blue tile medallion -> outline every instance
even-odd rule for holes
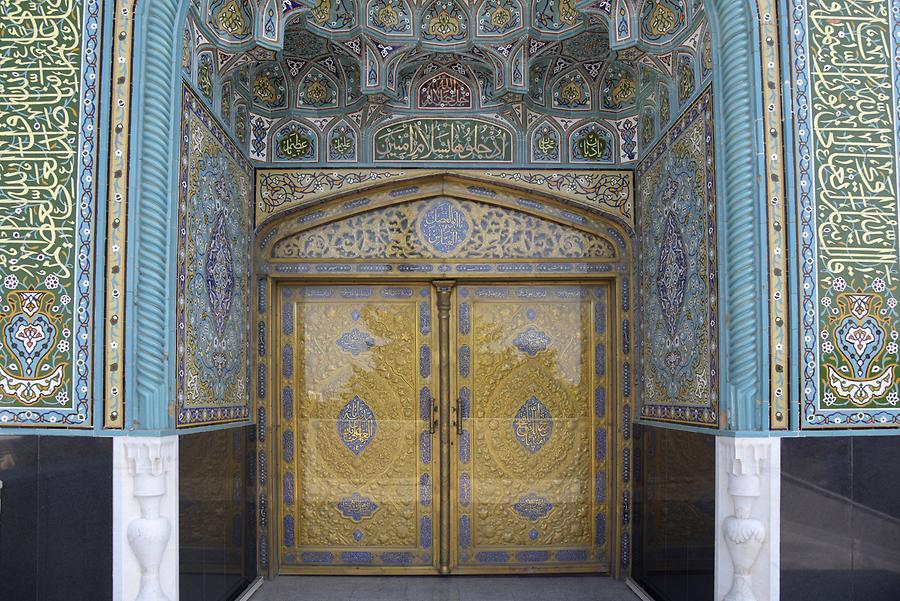
[[[554,506],[549,500],[544,497],[539,496],[535,491],[530,493],[520,498],[513,506],[514,510],[521,516],[533,522],[535,522],[547,516],[553,510]]]
[[[532,396],[520,407],[513,420],[514,435],[520,444],[531,453],[539,451],[551,438],[553,422],[551,412],[536,396]]]
[[[353,329],[343,334],[337,339],[336,343],[341,350],[349,353],[355,357],[375,346],[375,340],[371,335],[357,328]]]
[[[449,200],[443,199],[433,203],[423,215],[419,224],[419,230],[422,237],[427,243],[440,253],[451,253],[464,242],[468,236],[470,225],[466,216],[455,203]]]
[[[343,498],[336,506],[342,516],[349,519],[355,523],[359,523],[364,519],[370,518],[380,507],[370,499],[355,491],[352,495]]]
[[[513,341],[513,345],[521,352],[526,354],[531,357],[535,357],[539,353],[547,349],[551,342],[550,337],[544,332],[533,327],[529,327],[524,331],[519,333]]]
[[[377,428],[377,422],[374,414],[367,404],[358,396],[354,396],[340,411],[338,415],[337,426],[339,436],[342,443],[355,455],[359,455],[371,442],[375,436]]]

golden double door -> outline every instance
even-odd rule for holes
[[[460,573],[518,571],[610,571],[608,506],[612,447],[606,395],[611,391],[608,364],[609,287],[602,283],[586,285],[435,283],[386,285],[281,285],[278,289],[279,456],[278,461],[279,562],[281,573],[361,571],[416,573]]]

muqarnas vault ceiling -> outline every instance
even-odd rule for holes
[[[273,163],[464,163],[618,165],[635,162],[690,100],[712,72],[711,38],[701,0],[658,0],[614,1],[486,0],[475,2],[448,0],[414,3],[404,0],[317,0],[314,4],[286,1],[194,0],[183,35],[183,73],[223,121],[252,160]]]

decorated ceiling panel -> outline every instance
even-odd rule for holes
[[[616,24],[611,1],[504,0],[411,2],[407,0],[319,0],[315,3],[197,0],[192,6],[183,35],[183,71],[206,103],[215,109],[252,161],[270,163],[340,164],[345,163],[454,163],[613,165],[634,163],[668,119],[657,122],[655,115],[671,102],[684,105],[708,74],[704,69],[709,33],[701,2],[658,0],[616,3],[633,18]],[[641,124],[642,108],[652,108],[653,122]]]

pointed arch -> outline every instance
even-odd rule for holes
[[[450,268],[465,273],[456,263],[469,259],[505,261],[544,257],[549,261],[580,260],[620,265],[626,272],[632,256],[630,227],[614,216],[586,202],[562,202],[559,197],[518,186],[514,179],[502,183],[474,172],[433,170],[429,173],[395,180],[376,178],[371,186],[334,191],[323,200],[310,200],[279,213],[259,226],[256,231],[258,260],[264,263],[278,263],[278,259],[313,260],[328,258],[365,259],[381,263],[394,260],[431,262],[452,259]],[[471,247],[448,250],[428,246],[426,240],[413,240],[417,216],[438,199],[452,199],[469,218]],[[501,230],[523,232],[540,230],[550,246],[529,250],[527,242],[507,239],[493,241],[485,238]],[[378,240],[369,234],[359,239],[356,233],[392,230],[402,223],[406,229],[389,234],[390,249],[377,247]],[[337,235],[362,240],[366,244],[321,244],[322,240]],[[491,225],[496,218],[508,223],[505,230]],[[565,240],[560,247],[552,247],[553,239]],[[599,267],[586,272],[605,272],[610,269]],[[407,241],[401,248],[396,245],[400,239]]]

